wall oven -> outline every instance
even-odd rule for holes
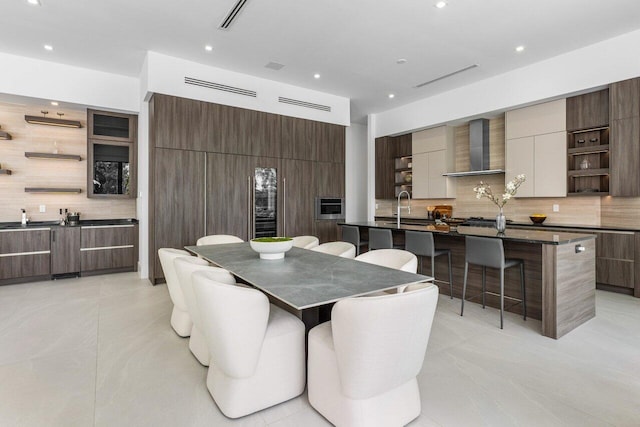
[[[334,197],[316,197],[315,202],[315,220],[326,220],[345,219],[345,207],[344,198]]]

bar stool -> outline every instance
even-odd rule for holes
[[[368,245],[368,240],[361,240],[360,237],[359,227],[347,225],[342,225],[342,240],[346,242],[351,243],[356,247],[356,256],[360,254],[361,245],[362,246]]]
[[[402,249],[403,246],[393,245],[393,241],[392,232],[390,229],[369,228],[369,250],[382,249]]]
[[[407,230],[405,233],[405,249],[419,257],[419,271],[422,272],[422,256],[430,257],[431,261],[431,276],[435,278],[435,257],[447,254],[448,259],[448,264],[450,295],[451,300],[452,298],[452,275],[451,252],[449,249],[435,249],[434,242],[433,233],[425,232],[411,231]],[[438,280],[440,282],[446,283],[445,282]]]
[[[520,259],[505,259],[504,254],[504,249],[502,240],[498,238],[490,238],[467,236],[465,239],[466,255],[464,277],[463,291],[461,305],[461,316],[463,315],[464,305],[467,283],[468,269],[468,265],[471,264],[482,266],[482,304],[485,309],[485,294],[500,295],[500,328],[503,329],[504,298],[504,269],[519,265],[520,269],[522,300],[510,297],[506,297],[516,301],[522,302],[523,308],[523,317],[526,321],[526,297],[524,277],[524,262]],[[490,292],[486,292],[486,267],[500,269],[500,294],[495,294]]]

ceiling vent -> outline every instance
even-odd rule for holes
[[[274,70],[279,70],[283,68],[284,66],[285,65],[278,63],[274,62],[270,62],[266,64],[265,67],[266,68]]]
[[[238,15],[243,8],[246,4],[248,0],[238,0],[234,5],[221,23],[219,29],[225,30],[229,28],[235,20]]]
[[[324,111],[331,112],[331,107],[329,106],[318,104],[308,102],[289,98],[282,97],[278,97],[278,102],[308,108]]]
[[[472,69],[478,67],[477,63],[463,68],[455,71],[439,77],[423,83],[416,85],[415,88],[421,88],[428,85],[436,82],[453,76],[458,74]]]
[[[251,97],[256,97],[257,95],[256,91],[245,89],[235,87],[212,82],[197,79],[189,77],[185,77],[185,84],[188,84],[207,88]]]

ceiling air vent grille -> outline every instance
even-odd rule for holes
[[[477,63],[455,71],[439,77],[423,83],[416,85],[415,88],[420,88],[436,82],[453,76],[458,74],[472,69],[478,67]]]
[[[228,29],[234,21],[240,12],[246,4],[248,0],[238,0],[229,12],[221,23],[218,29]]]
[[[318,104],[308,102],[284,97],[278,97],[278,102],[282,103],[299,106],[323,111],[331,112],[331,107],[329,106]]]
[[[235,87],[212,82],[197,79],[189,77],[185,77],[185,84],[188,84],[207,88],[237,94],[252,97],[256,97],[257,95],[256,91],[245,89]]]

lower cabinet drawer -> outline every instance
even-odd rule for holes
[[[48,250],[47,253],[37,254],[31,254],[11,256],[6,256],[0,257],[0,280],[9,279],[26,278],[30,277],[45,276],[50,274],[50,255]]]
[[[599,283],[630,288],[634,288],[634,262],[630,261],[604,258],[596,258],[596,282]]]
[[[86,272],[98,270],[103,270],[129,268],[134,268],[137,261],[137,249],[133,247],[126,247],[122,248],[110,248],[89,250],[81,249],[81,271]]]

